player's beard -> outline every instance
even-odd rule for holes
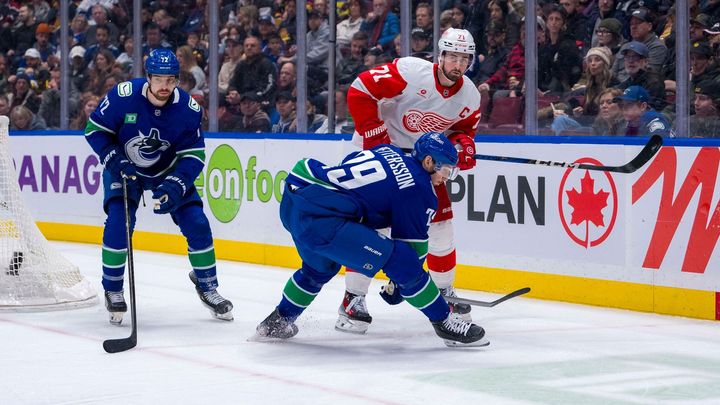
[[[163,104],[167,102],[172,94],[172,89],[167,91],[167,92],[163,91],[163,94],[160,94],[160,93],[153,90],[153,86],[151,84],[149,87],[150,94],[151,93],[155,99]]]
[[[463,76],[464,72],[463,72],[458,69],[454,69],[450,71],[446,71],[444,64],[442,65],[441,70],[443,74],[446,78],[454,83],[456,82]]]

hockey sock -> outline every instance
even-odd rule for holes
[[[296,271],[288,281],[283,290],[283,296],[278,308],[280,314],[284,317],[295,319],[310,305],[320,291],[322,287],[329,279],[318,279],[313,275],[318,273],[315,270],[303,263],[302,268]]]
[[[209,247],[199,250],[189,250],[188,253],[189,260],[197,278],[199,286],[202,291],[209,291],[217,288],[218,286],[216,271],[216,261],[214,247],[215,246],[211,245]]]
[[[356,272],[350,268],[346,268],[345,278],[346,290],[351,293],[357,295],[366,295],[369,289],[372,279],[364,274]]]
[[[450,253],[443,255],[428,254],[427,259],[427,263],[428,269],[433,280],[439,288],[446,288],[452,285],[455,278],[456,256],[456,250],[453,249]]]
[[[102,284],[105,291],[119,291],[123,290],[123,285],[125,266],[127,255],[127,249],[113,249],[103,245],[102,248],[102,269],[103,271]]]
[[[102,263],[103,274],[102,283],[104,290],[109,291],[119,291],[123,289],[123,283],[127,250],[125,215],[124,204],[122,198],[113,198],[107,204],[107,216],[103,232]],[[135,218],[135,207],[130,207],[131,217],[131,228],[134,228]]]
[[[442,297],[436,285],[427,273],[423,272],[423,276],[421,282],[409,289],[402,288],[402,296],[412,305],[417,308],[427,316],[431,322],[441,321],[447,318],[450,312],[449,306]],[[422,286],[417,289],[417,285]]]

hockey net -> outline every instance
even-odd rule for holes
[[[51,246],[43,235],[26,209],[18,183],[18,179],[9,148],[8,118],[0,115],[0,311],[38,311],[90,306],[97,303],[97,295],[93,287],[81,274],[78,268]]]

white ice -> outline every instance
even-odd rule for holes
[[[137,347],[125,353],[106,354],[101,347],[104,339],[129,336],[128,315],[121,328],[109,324],[103,305],[70,311],[39,313],[0,313],[0,404],[395,404],[659,404],[720,404],[720,323],[545,301],[520,297],[491,308],[473,308],[473,319],[485,328],[491,344],[488,348],[446,348],[425,317],[406,303],[388,307],[377,294],[382,281],[374,281],[368,301],[374,320],[367,335],[350,335],[333,330],[344,285],[340,275],[328,284],[297,322],[301,332],[291,340],[275,343],[248,342],[259,322],[275,308],[291,270],[226,261],[219,261],[220,292],[234,302],[235,322],[214,321],[199,301],[187,276],[189,268],[187,257],[135,251],[139,335]],[[100,291],[100,248],[93,245],[54,243]],[[460,296],[484,300],[497,298],[495,294],[459,290]]]

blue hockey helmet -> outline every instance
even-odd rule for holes
[[[145,62],[145,66],[146,74],[151,75],[169,75],[178,76],[180,69],[179,62],[175,54],[171,50],[159,48],[151,51]]]
[[[435,171],[440,172],[445,177],[449,179],[453,179],[457,176],[458,170],[457,166],[458,160],[458,153],[455,147],[444,134],[435,132],[428,132],[421,136],[416,142],[411,155],[416,159],[421,162],[426,156],[430,156],[435,161]]]

